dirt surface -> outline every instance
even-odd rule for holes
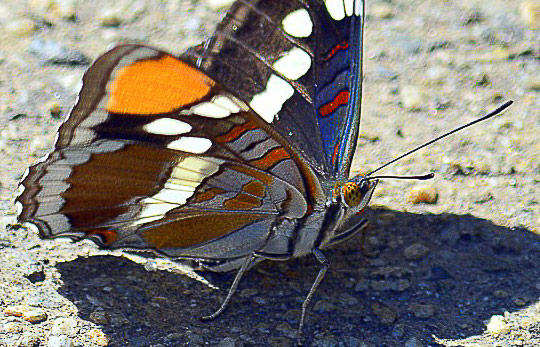
[[[432,146],[385,169],[384,174],[421,174],[434,171],[436,178],[426,183],[382,180],[372,201],[371,224],[363,244],[360,236],[326,252],[333,266],[314,299],[305,330],[305,346],[540,346],[540,162],[540,39],[538,1],[494,0],[368,1],[365,39],[364,82],[362,133],[354,164],[355,170],[366,172],[441,133],[476,118],[510,98],[516,103],[504,114]],[[26,168],[51,148],[56,128],[75,102],[82,75],[88,63],[118,43],[139,41],[177,54],[206,37],[224,12],[211,5],[218,1],[144,0],[96,1],[50,0],[2,0],[0,6],[0,224],[0,346],[293,346],[301,304],[319,268],[311,257],[280,263],[263,263],[245,276],[227,312],[214,322],[200,322],[199,317],[214,310],[225,295],[233,275],[202,274],[212,286],[163,261],[129,260],[97,249],[90,243],[73,244],[67,240],[41,241],[33,231],[16,226],[13,199],[17,182]],[[419,186],[422,192],[438,195],[435,204],[413,204],[411,196]]]

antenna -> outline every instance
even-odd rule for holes
[[[367,174],[366,177],[368,177],[374,173],[379,171],[384,168],[402,159],[407,156],[436,142],[461,130],[488,119],[499,114],[511,105],[513,104],[514,100],[509,100],[503,104],[484,116],[452,130],[427,142],[403,154],[398,157],[393,159]],[[398,178],[402,176],[380,176],[376,178]],[[428,179],[433,177],[426,178],[429,175],[419,176],[415,179]]]

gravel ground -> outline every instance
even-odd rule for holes
[[[384,174],[421,174],[434,171],[436,178],[426,184],[388,180],[380,183],[369,212],[371,223],[364,242],[358,237],[327,252],[333,267],[317,293],[307,319],[305,346],[540,346],[540,162],[540,68],[540,2],[536,0],[411,0],[368,1],[367,6],[362,134],[354,166],[357,171],[368,171],[409,149],[485,113],[509,98],[516,102],[505,114],[432,146],[385,169]],[[123,42],[142,42],[177,54],[208,36],[224,11],[219,1],[157,0],[84,1],[70,0],[1,0],[0,5],[0,189],[0,346],[292,346],[302,300],[319,268],[310,257],[281,263],[264,263],[247,273],[227,313],[213,322],[200,322],[199,317],[212,311],[224,297],[234,275],[196,274],[165,260],[151,261],[98,250],[90,243],[73,244],[67,240],[41,241],[33,231],[15,225],[13,195],[23,170],[52,146],[55,130],[76,100],[82,74],[90,62],[115,44]],[[430,203],[418,203],[424,195]]]

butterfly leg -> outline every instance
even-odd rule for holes
[[[298,331],[298,336],[301,337],[306,315],[307,309],[317,288],[322,281],[326,273],[330,266],[330,263],[322,251],[317,248],[312,249],[312,253],[322,266],[321,267],[307,295],[302,305],[302,309]]]
[[[247,257],[241,267],[238,271],[229,290],[227,295],[225,299],[217,311],[210,315],[201,317],[201,319],[205,321],[214,319],[218,317],[226,308],[231,299],[235,292],[242,277],[247,270],[256,258],[255,254],[251,254],[251,255]]]

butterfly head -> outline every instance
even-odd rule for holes
[[[337,184],[334,191],[334,199],[337,200],[339,199],[342,205],[353,213],[358,213],[362,211],[369,202],[379,179],[373,179],[362,175],[358,175],[342,184]]]

